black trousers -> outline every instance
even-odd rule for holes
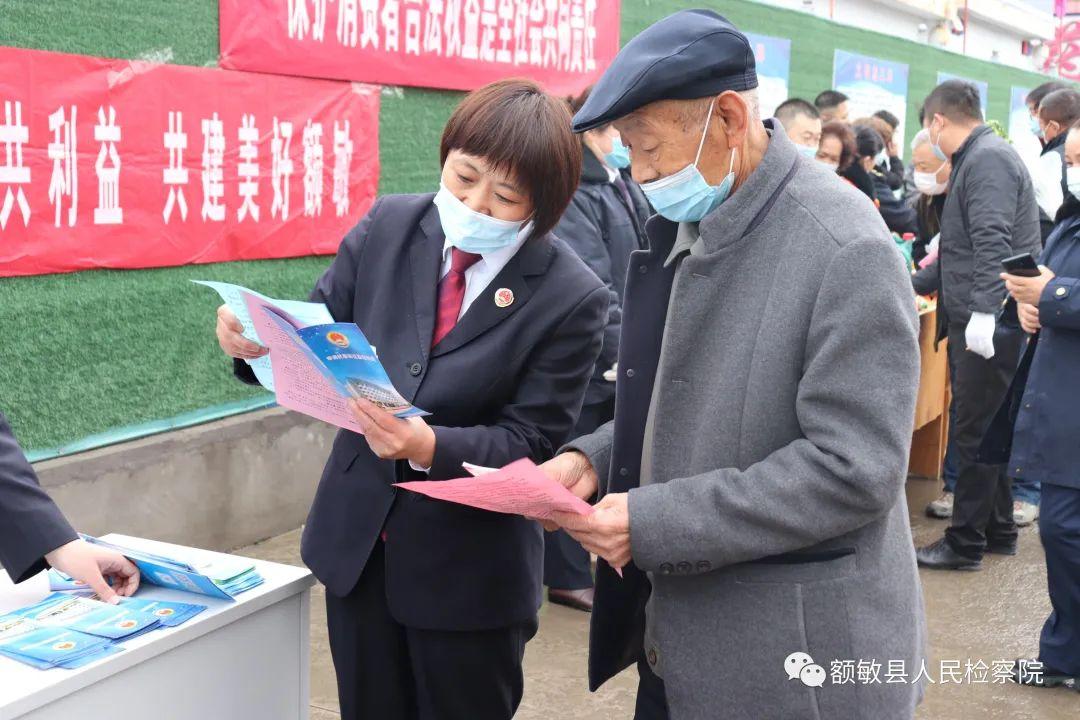
[[[536,634],[537,620],[508,628],[464,632],[425,630],[401,626],[390,614],[385,595],[385,550],[380,540],[352,593],[343,598],[327,593],[326,602],[330,646],[337,677],[342,719],[348,720],[509,720],[515,714],[524,693],[522,663],[526,642]]]
[[[1046,667],[1080,677],[1080,489],[1048,484],[1043,484],[1040,505],[1039,530],[1046,557],[1048,587],[1052,611],[1041,632],[1039,659]]]
[[[952,377],[953,402],[955,406],[955,422],[949,431],[955,453],[957,473],[952,524],[946,531],[946,540],[954,551],[964,556],[976,559],[982,557],[988,538],[1000,542],[1014,541],[1018,532],[1013,519],[1013,504],[1010,479],[1004,465],[989,465],[976,462],[977,453],[983,436],[1007,392],[1021,352],[1022,336],[1019,332],[998,332],[994,339],[995,355],[988,360],[966,349],[965,325],[951,323],[948,330],[948,348]]]
[[[553,532],[545,532],[544,584],[553,589],[578,590],[592,587],[591,559],[587,551],[564,531],[558,530]],[[584,406],[572,434],[572,438],[578,438],[591,433],[614,417],[614,397],[608,401]]]
[[[638,661],[637,666],[639,677],[639,683],[635,709],[634,720],[669,720],[669,713],[663,680],[653,673],[647,662],[643,658]]]

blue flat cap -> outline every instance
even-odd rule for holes
[[[592,90],[586,102],[574,117],[573,130],[579,133],[607,124],[653,102],[666,99],[685,100],[717,95],[725,91],[744,91],[758,87],[754,53],[747,38],[724,17],[710,10],[695,9],[681,11],[655,23],[634,38],[620,51]]]

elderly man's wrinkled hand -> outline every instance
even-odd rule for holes
[[[1026,333],[1031,334],[1037,333],[1041,329],[1041,325],[1039,321],[1039,310],[1037,306],[1024,303],[1018,303],[1017,309],[1019,320],[1021,327]]]
[[[1038,305],[1045,287],[1056,275],[1046,266],[1039,266],[1040,275],[1033,277],[1025,277],[1001,272],[1000,276],[1005,282],[1006,288],[1009,293],[1017,302],[1032,305]]]
[[[558,525],[564,529],[587,550],[602,558],[613,568],[620,569],[629,564],[632,558],[630,536],[630,525],[628,505],[628,494],[624,493],[607,494],[595,507],[592,514],[585,516],[566,513],[557,513],[555,519]]]
[[[552,459],[540,465],[539,469],[552,479],[564,486],[580,499],[587,500],[597,494],[598,484],[598,477],[588,457],[581,452],[571,451],[559,455]],[[554,521],[545,520],[540,522],[548,532],[557,530],[558,526]]]

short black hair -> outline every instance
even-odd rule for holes
[[[815,99],[814,104],[819,111],[830,109],[837,107],[844,102],[849,100],[848,96],[838,91],[829,89],[819,93]]]
[[[900,121],[893,113],[883,109],[874,113],[874,116],[886,122],[894,131],[899,127]]]
[[[1072,89],[1066,88],[1053,91],[1042,99],[1038,107],[1038,115],[1046,122],[1057,122],[1060,128],[1064,129],[1080,119],[1080,93]]]
[[[885,143],[880,133],[875,129],[869,125],[855,125],[856,154],[858,158],[875,157],[885,147]]]
[[[981,101],[978,89],[973,83],[957,79],[952,79],[939,84],[927,97],[924,103],[925,118],[930,118],[939,114],[953,121],[970,121],[983,122]]]
[[[1048,81],[1038,86],[1029,92],[1025,99],[1025,103],[1038,109],[1043,99],[1048,95],[1056,91],[1069,88],[1069,85],[1060,81]]]
[[[917,114],[918,124],[920,128],[924,126],[925,122],[925,104],[920,106]]]
[[[821,116],[818,110],[812,103],[800,98],[791,98],[778,105],[774,113],[774,117],[780,121],[786,128],[790,121],[799,116],[806,116],[812,119],[817,119]]]

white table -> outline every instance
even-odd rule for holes
[[[255,561],[265,583],[242,594],[233,602],[143,584],[138,595],[205,605],[209,608],[179,627],[156,630],[123,644],[125,651],[75,670],[38,670],[0,656],[0,719],[53,720],[78,718],[120,720],[308,719],[309,687],[309,619],[310,589],[315,581],[306,569],[266,562]],[[49,593],[46,572],[15,587],[0,571],[0,614],[36,602]],[[109,534],[102,539],[133,546],[138,539]]]

